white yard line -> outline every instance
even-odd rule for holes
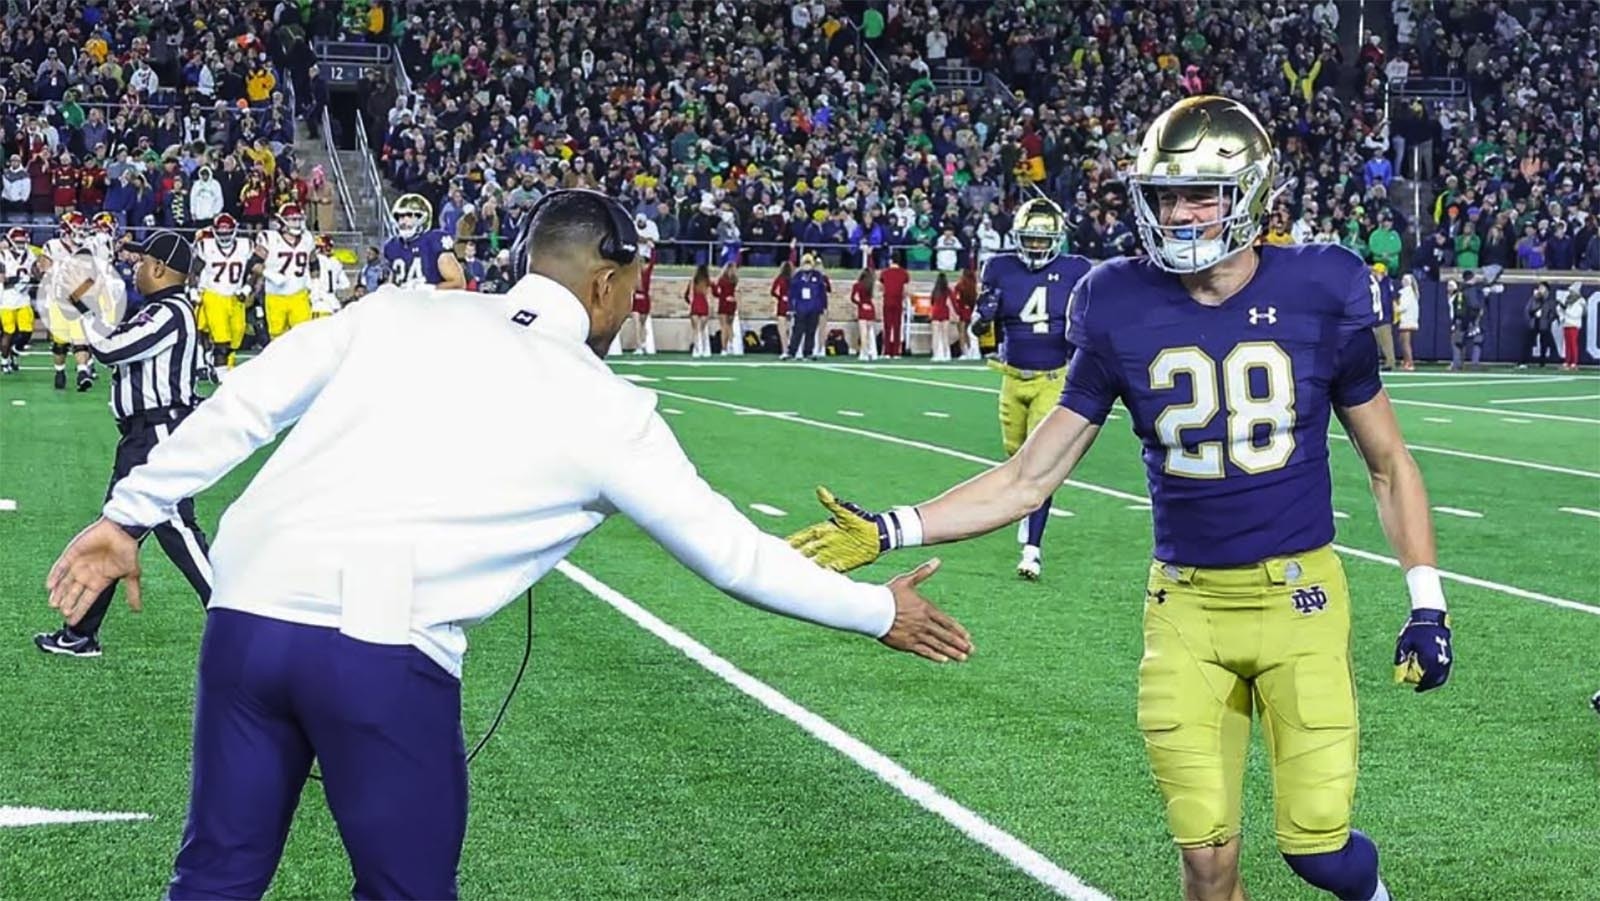
[[[926,417],[944,419],[950,418],[950,414],[937,411],[924,411],[923,415]]]
[[[670,415],[681,415],[684,411],[680,409],[663,407],[665,408],[661,408],[662,413]]]
[[[138,821],[153,819],[151,814],[145,813],[81,811],[77,810],[60,810],[32,807],[0,806],[0,828],[12,828],[45,825],[70,824],[97,822]]]
[[[1532,424],[1533,420],[1509,417],[1502,417],[1501,421],[1510,424]]]
[[[865,414],[859,411],[842,409],[835,412],[839,415],[854,418],[864,418]]]
[[[13,499],[0,499],[0,512],[6,512],[15,511],[17,508],[17,502]]]
[[[771,516],[782,517],[787,515],[786,511],[770,505],[762,503],[750,503],[751,509]]]
[[[1407,448],[1415,452],[1429,453],[1498,464],[1508,466],[1556,473],[1600,480],[1600,472],[1566,467],[1536,462],[1468,452],[1451,449],[1406,443]],[[1350,438],[1342,433],[1329,431],[1330,438],[1349,442]]]
[[[1049,516],[1062,517],[1072,517],[1076,515],[1071,511],[1059,508],[1051,507],[1049,511]]]
[[[1600,394],[1554,396],[1519,398],[1495,399],[1489,400],[1489,404],[1504,405],[1535,403],[1551,403],[1600,400]]]
[[[736,380],[732,377],[718,376],[666,376],[665,379],[672,382],[730,382]]]
[[[685,656],[864,769],[925,810],[942,818],[969,838],[987,848],[1058,895],[1076,901],[1110,901],[1109,897],[1018,839],[957,802],[882,753],[723,658],[577,566],[563,560],[554,567],[561,574]]]
[[[1484,515],[1483,513],[1449,506],[1435,506],[1431,508],[1436,512],[1466,518],[1481,519]]]
[[[1391,397],[1391,403],[1398,406],[1413,406],[1421,408],[1488,414],[1502,417],[1506,411],[1490,408]],[[1593,418],[1553,414],[1538,413],[1518,410],[1518,415],[1533,419],[1594,425],[1600,425],[1600,418]]]
[[[779,420],[809,427],[848,434],[907,447],[911,447],[985,466],[999,465],[1002,461],[958,450],[898,436],[829,422],[789,416],[772,416]],[[1439,570],[1442,578],[1512,596],[1600,616],[1600,606],[1550,595],[1447,570]],[[1092,483],[1069,479],[1064,484],[1071,487],[1131,502],[1149,503],[1148,498],[1142,495]],[[755,407],[675,392],[661,391],[663,395],[732,411],[745,410],[755,416],[768,412]],[[1398,568],[1400,564],[1396,558],[1336,543],[1334,549],[1348,555]]]
[[[1449,418],[1433,417],[1423,417],[1423,421],[1431,423],[1448,424],[1453,422],[1453,420]]]
[[[1573,507],[1560,507],[1560,511],[1582,516],[1590,517],[1600,519],[1600,511],[1586,509]]]

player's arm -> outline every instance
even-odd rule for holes
[[[441,290],[463,290],[467,287],[464,271],[453,251],[446,250],[441,252],[437,259],[437,264],[440,276],[440,282],[436,287]]]
[[[1447,608],[1436,563],[1435,536],[1428,498],[1420,470],[1405,443],[1391,404],[1378,379],[1378,350],[1370,329],[1363,329],[1350,336],[1340,354],[1339,369],[1333,384],[1335,411],[1368,469],[1371,488],[1386,537],[1400,561],[1410,594],[1411,614],[1398,639],[1395,657],[1395,681],[1415,685],[1418,692],[1438,687],[1448,679],[1453,659]]]
[[[980,292],[975,304],[975,318],[972,329],[974,333],[981,336],[987,333],[998,317],[1001,300],[1000,288],[996,279],[992,278],[990,266],[991,262],[985,264],[980,280]]]

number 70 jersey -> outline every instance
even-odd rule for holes
[[[1327,433],[1333,409],[1363,405],[1381,391],[1374,327],[1379,321],[1382,301],[1372,274],[1358,256],[1336,245],[1317,244],[1288,247],[1261,246],[1259,265],[1248,283],[1219,306],[1195,302],[1178,279],[1140,258],[1104,262],[1078,283],[1070,301],[1068,339],[1076,348],[1061,404],[1100,424],[1116,399],[1126,405],[1142,445],[1155,530],[1155,557],[1163,562],[1208,567],[1248,565],[1270,557],[1307,551],[1330,543],[1334,538]]]
[[[247,293],[254,254],[249,243],[235,239],[230,252],[224,252],[215,238],[205,238],[198,243],[197,250],[202,266],[199,282],[200,289],[222,295],[237,297]]]

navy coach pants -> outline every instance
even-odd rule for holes
[[[228,609],[209,610],[199,659],[190,808],[168,898],[261,898],[274,875],[313,757],[321,767],[326,797],[352,864],[355,898],[455,898],[457,869],[467,821],[467,785],[459,681],[414,647],[363,643],[332,629],[297,624]]]

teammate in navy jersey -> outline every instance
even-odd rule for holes
[[[1395,646],[1395,678],[1425,692],[1446,682],[1453,658],[1426,491],[1382,386],[1373,327],[1383,312],[1377,284],[1360,258],[1337,246],[1254,247],[1274,195],[1276,168],[1269,136],[1246,107],[1222,97],[1194,96],[1178,102],[1149,126],[1128,183],[1146,258],[1104,262],[1078,283],[1070,300],[1068,340],[1076,347],[1060,404],[1009,461],[921,505],[871,513],[818,490],[833,519],[791,535],[791,542],[817,561],[844,571],[871,561],[890,548],[959,540],[991,531],[1029,514],[1072,474],[1117,399],[1126,406],[1143,450],[1155,528],[1154,558],[1145,587],[1144,649],[1139,672],[1138,720],[1172,834],[1181,851],[1184,898],[1209,900],[1244,898],[1238,872],[1242,779],[1254,711],[1259,711],[1273,773],[1277,848],[1300,879],[1341,899],[1387,899],[1373,842],[1350,826],[1356,771],[1357,715],[1351,667],[1349,591],[1336,553],[1328,455],[1328,420],[1338,415],[1368,469],[1381,523],[1405,573],[1412,608]]]
[[[465,274],[453,250],[453,239],[442,230],[429,228],[433,215],[431,204],[422,195],[406,194],[397,199],[392,211],[399,234],[388,240],[383,247],[383,255],[389,274],[389,283],[404,287],[415,287],[425,284],[444,290],[464,290],[466,286]]]
[[[999,335],[998,357],[990,363],[1003,374],[999,413],[1003,446],[1008,457],[1016,453],[1029,435],[1054,409],[1063,389],[1071,350],[1066,338],[1067,304],[1073,286],[1094,265],[1085,257],[1060,255],[1066,220],[1058,205],[1040,196],[1020,205],[1014,217],[1012,232],[1018,243],[1017,252],[994,255],[984,267],[974,330],[980,335],[997,328]],[[1037,580],[1042,572],[1042,539],[1053,497],[1019,523],[1018,542],[1023,546],[1016,573],[1024,579]]]

